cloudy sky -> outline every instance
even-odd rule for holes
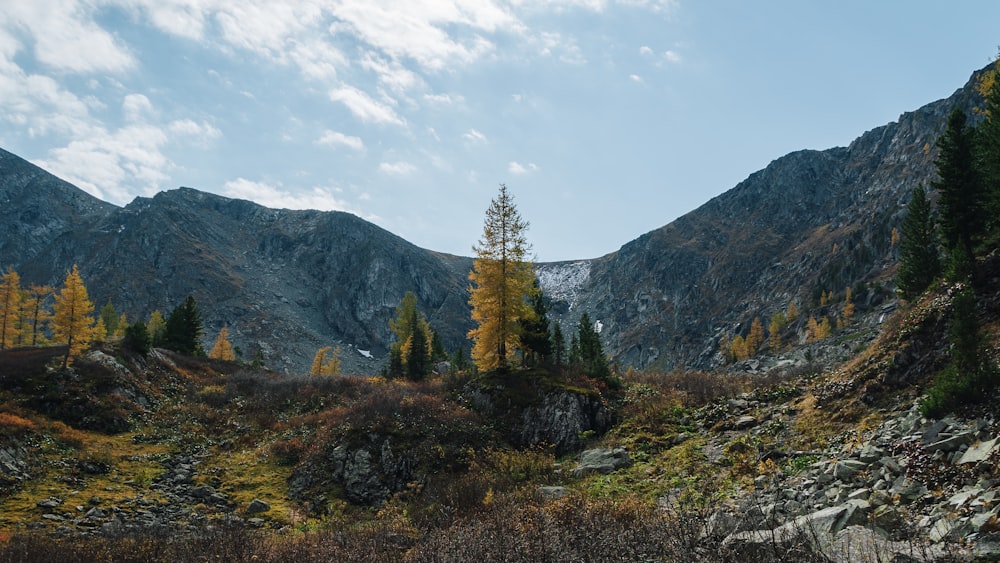
[[[503,181],[515,196],[539,261],[597,257],[699,206],[788,151],[844,145],[863,132],[954,91],[997,53],[1000,1],[947,2],[603,0],[0,0],[0,145],[115,205],[182,185],[275,207],[349,210],[425,248],[468,255],[481,232],[483,212]]]

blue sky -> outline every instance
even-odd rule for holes
[[[959,2],[604,0],[240,0],[0,0],[0,145],[116,205],[183,185],[274,207],[352,211],[424,248],[467,255],[481,234],[483,213],[502,181],[514,194],[539,261],[597,258],[695,208],[789,151],[846,145],[860,134],[954,91],[997,54],[1000,1]]]

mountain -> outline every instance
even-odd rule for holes
[[[448,348],[462,345],[470,323],[465,294],[466,282],[459,259],[421,249],[349,213],[273,210],[246,201],[230,199],[186,188],[161,193],[152,198],[137,198],[123,209],[100,201],[7,152],[0,152],[0,265],[18,270],[25,283],[59,284],[70,266],[76,262],[98,308],[109,300],[130,319],[145,319],[156,308],[166,314],[190,293],[198,301],[205,322],[207,347],[222,324],[228,324],[233,342],[249,360],[260,351],[270,366],[301,372],[308,367],[317,348],[339,342],[345,368],[371,374],[378,369],[378,358],[385,356],[390,336],[388,322],[406,291],[414,291],[419,305]]]
[[[823,315],[833,310],[819,307],[821,291],[843,295],[848,286],[862,290],[860,306],[870,309],[890,296],[897,259],[892,230],[899,227],[914,186],[929,186],[935,175],[935,143],[952,108],[959,105],[971,113],[977,99],[975,84],[983,70],[976,72],[967,84],[949,97],[900,116],[897,121],[864,133],[848,146],[821,151],[803,150],[781,157],[725,193],[675,221],[624,245],[619,251],[594,260],[541,266],[543,287],[557,297],[556,308],[564,322],[576,322],[574,312],[589,311],[591,319],[600,320],[605,347],[622,365],[672,367],[682,365],[710,368],[723,359],[717,353],[722,336],[744,334],[754,317],[761,317],[765,328],[772,314],[786,310],[790,302]]]
[[[390,342],[388,323],[405,292],[412,291],[448,350],[467,345],[465,335],[470,326],[466,276],[472,260],[422,249],[353,215],[336,212],[276,210],[183,187],[136,200],[122,209],[98,200],[8,152],[0,151],[0,268],[15,267],[26,283],[60,284],[68,268],[77,263],[98,307],[110,300],[131,319],[144,318],[155,308],[167,313],[190,293],[197,299],[207,325],[206,346],[223,324],[228,324],[234,343],[248,359],[261,353],[273,368],[304,371],[319,346],[340,343],[345,368],[367,374],[377,370]],[[627,244],[614,253],[592,260],[537,265],[543,288],[553,302],[553,315],[567,330],[584,310],[601,323],[605,349],[623,366],[711,366],[719,362],[719,340],[744,333],[754,317],[768,318],[794,301],[802,310],[827,315],[818,296],[855,286],[860,308],[870,310],[892,296],[892,276],[897,260],[893,236],[914,186],[928,185],[934,176],[935,142],[953,105],[973,109],[978,72],[952,96],[902,115],[899,120],[863,134],[847,147],[787,154],[698,209]]]

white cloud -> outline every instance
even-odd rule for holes
[[[398,161],[396,162],[382,162],[379,167],[379,170],[385,174],[399,176],[406,176],[417,170],[413,164],[403,161]]]
[[[153,114],[153,107],[149,99],[145,96],[141,94],[130,94],[125,96],[122,105],[122,110],[127,122],[136,122],[144,120],[144,118]]]
[[[35,58],[44,65],[57,70],[81,73],[123,72],[134,67],[137,63],[125,46],[120,44],[112,35],[97,25],[92,18],[97,9],[90,4],[74,0],[34,0],[5,2],[0,24],[15,35],[24,30],[31,34]]]
[[[373,99],[366,93],[352,86],[343,86],[329,92],[329,96],[332,101],[343,103],[355,117],[364,122],[400,125],[404,126],[405,122],[392,108]]]
[[[668,50],[664,52],[663,56],[666,61],[670,63],[681,63],[682,59],[681,55],[677,52],[673,50]]]
[[[365,147],[362,138],[355,136],[349,136],[337,131],[326,130],[320,138],[316,140],[316,144],[329,146],[333,148],[344,147],[358,151],[362,151]]]
[[[439,105],[456,105],[464,103],[465,100],[463,96],[459,94],[454,95],[444,93],[446,94],[426,94],[422,97],[426,102]]]
[[[516,161],[511,161],[508,166],[508,172],[515,175],[523,175],[532,172],[536,171],[540,168],[536,164],[532,163],[528,163],[527,165],[523,165]]]
[[[640,75],[636,74],[630,74],[629,77],[630,80],[637,83],[642,83],[643,79]]]
[[[160,190],[160,183],[167,179],[166,171],[171,165],[161,149],[169,139],[162,129],[149,125],[130,125],[113,132],[96,129],[91,130],[86,138],[73,140],[67,146],[50,150],[50,158],[38,160],[35,164],[78,186],[96,197],[118,204],[128,203],[137,192],[150,195]]]
[[[645,56],[650,56],[654,53],[653,49],[648,46],[643,45],[639,49],[639,54]]]
[[[472,128],[462,134],[462,137],[471,143],[476,144],[484,143],[488,143],[487,137],[481,132],[473,128]]]
[[[201,147],[209,147],[212,141],[221,137],[222,133],[219,129],[208,123],[199,123],[189,119],[171,121],[167,126],[167,131],[175,136],[180,136],[192,139],[194,144]]]
[[[234,198],[250,200],[266,207],[278,209],[311,209],[325,211],[343,211],[354,212],[347,203],[337,198],[336,194],[338,190],[328,187],[315,187],[304,190],[294,190],[284,189],[280,182],[275,184],[253,181],[241,177],[224,183],[223,195]]]

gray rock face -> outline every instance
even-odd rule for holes
[[[466,276],[472,261],[423,250],[349,213],[273,210],[245,201],[229,199],[182,187],[150,198],[138,198],[122,209],[100,201],[7,152],[0,150],[0,264],[11,266],[21,274],[22,283],[60,284],[69,268],[76,262],[94,303],[110,301],[130,319],[144,318],[155,308],[166,314],[191,294],[197,299],[206,327],[206,349],[222,324],[229,324],[231,340],[249,356],[261,349],[269,366],[305,373],[317,348],[340,341],[344,368],[357,373],[375,373],[391,338],[387,323],[407,290],[417,294],[418,304],[449,350],[465,344],[470,323]],[[371,360],[357,350],[375,354]]]
[[[307,500],[308,490],[319,482],[331,481],[342,486],[349,501],[366,506],[377,506],[384,502],[390,494],[404,490],[408,484],[420,478],[416,473],[417,460],[403,452],[396,454],[390,438],[385,437],[367,445],[358,447],[336,446],[317,462],[298,467],[289,482],[289,493],[291,497]]]

